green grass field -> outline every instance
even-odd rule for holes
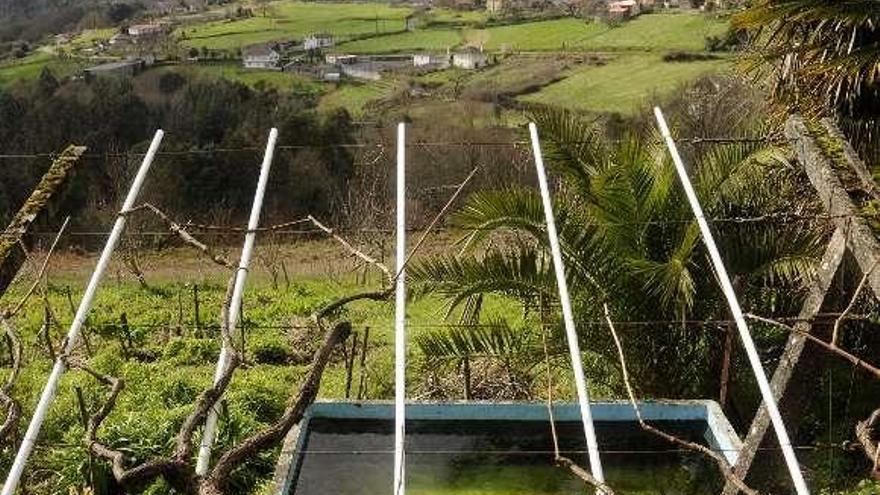
[[[540,51],[698,51],[703,50],[706,36],[722,34],[727,26],[727,22],[698,14],[658,14],[644,15],[620,26],[611,26],[596,22],[588,22],[581,19],[568,18],[492,27],[485,29],[460,29],[432,28],[378,37],[342,44],[339,49],[356,53],[399,52],[417,50],[441,51],[468,41],[481,40],[488,50]]]
[[[666,93],[685,83],[706,74],[724,71],[730,67],[730,62],[725,59],[682,63],[683,62],[664,62],[660,55],[640,54],[622,56],[603,66],[591,66],[575,70],[562,81],[552,84],[535,93],[519,97],[521,101],[539,103],[585,111],[629,113],[646,100],[648,96]]]
[[[383,53],[425,51],[442,51],[449,47],[454,47],[462,43],[462,35],[458,30],[446,29],[429,29],[382,36],[345,43],[338,46],[338,51],[362,54],[371,53]]]
[[[385,80],[375,83],[345,83],[339,85],[321,98],[318,108],[319,112],[328,112],[337,108],[345,108],[355,117],[363,116],[366,106],[370,103],[390,96],[400,89],[400,83],[390,80]]]
[[[300,39],[308,34],[321,31],[329,32],[337,37],[399,31],[404,30],[404,19],[412,10],[405,8],[398,8],[376,3],[325,3],[273,2],[267,7],[266,16],[262,16],[262,11],[256,8],[255,17],[240,20],[215,22],[181,28],[176,33],[185,45],[200,48],[204,47],[212,49],[233,50],[252,44],[278,40]]]
[[[16,60],[0,64],[0,87],[5,87],[13,84],[24,83],[36,80],[44,68],[48,67],[56,77],[61,78],[74,74],[78,69],[82,68],[83,64],[75,61],[57,58],[49,52],[38,51]]]

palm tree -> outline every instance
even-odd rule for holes
[[[631,134],[616,142],[607,141],[593,123],[564,111],[541,111],[534,116],[545,143],[548,166],[557,180],[554,207],[580,334],[589,362],[617,362],[608,330],[602,323],[602,305],[607,301],[632,356],[630,365],[644,394],[703,397],[717,386],[717,378],[709,371],[718,367],[726,326],[701,322],[727,318],[726,308],[691,213],[676,178],[674,169],[656,135],[645,139]],[[820,246],[816,234],[803,222],[780,222],[772,214],[792,209],[787,199],[798,196],[798,183],[782,149],[755,142],[741,142],[687,153],[695,186],[708,216],[727,219],[768,215],[764,221],[713,221],[720,248],[748,309],[765,312],[790,310],[797,304],[794,295],[812,271]],[[518,299],[527,310],[556,297],[556,287],[547,252],[547,236],[540,196],[533,189],[515,188],[474,193],[452,219],[469,232],[462,255],[445,255],[426,260],[411,268],[412,281],[423,290],[444,296],[452,309],[481,294],[500,294]]]
[[[880,65],[880,3],[876,0],[758,0],[748,9],[734,18],[734,26],[751,31],[752,47],[759,65],[754,68],[770,68],[773,76],[775,93],[788,105],[806,112],[824,109],[840,110],[846,115],[859,117],[876,116],[880,111],[880,94],[878,84]]]

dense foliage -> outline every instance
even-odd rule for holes
[[[146,197],[181,215],[210,220],[222,215],[224,220],[243,217],[249,207],[269,127],[279,127],[279,145],[310,145],[308,149],[295,148],[277,151],[273,172],[266,218],[326,212],[345,191],[346,183],[353,173],[353,156],[346,150],[323,145],[351,142],[352,124],[344,110],[320,119],[313,110],[313,100],[268,89],[252,89],[241,84],[220,80],[189,80],[176,75],[170,80],[162,77],[157,86],[162,98],[122,78],[99,78],[91,82],[73,81],[62,85],[46,70],[36,85],[13,92],[0,91],[0,153],[29,155],[58,151],[70,143],[86,145],[89,149],[66,204],[82,226],[114,211],[145,148],[157,127],[166,131],[162,152],[184,151],[188,153],[160,155],[147,185]],[[5,220],[24,198],[49,161],[44,155],[5,160],[0,170],[0,221]]]

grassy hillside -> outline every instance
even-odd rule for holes
[[[604,66],[589,66],[572,71],[565,79],[545,87],[538,92],[519,97],[521,101],[539,103],[580,110],[628,113],[650,96],[667,92],[682,84],[706,74],[724,71],[730,67],[730,63],[727,59],[688,62],[664,62],[661,55],[645,54],[620,56]]]
[[[378,3],[325,3],[273,2],[266,7],[265,17],[261,8],[256,9],[256,16],[240,20],[229,20],[182,28],[176,32],[186,46],[215,49],[235,49],[251,44],[277,40],[299,39],[308,34],[321,31],[328,32],[338,37],[400,31],[404,30],[404,19],[412,11],[407,8],[392,7]]]
[[[36,80],[44,68],[48,67],[59,78],[72,75],[85,66],[82,62],[60,59],[45,51],[38,51],[20,59],[0,64],[0,87],[7,86],[18,83],[26,83]]]
[[[444,26],[378,37],[342,44],[338,49],[357,53],[423,50],[439,51],[472,39],[483,40],[486,49],[492,50],[543,51],[649,51],[703,50],[706,36],[721,34],[726,28],[726,22],[699,14],[657,14],[645,15],[619,26],[611,26],[601,23],[569,18],[515,24],[478,29],[467,27],[459,29],[449,29]]]

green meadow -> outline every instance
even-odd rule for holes
[[[411,11],[407,8],[392,7],[377,3],[325,3],[275,2],[267,5],[264,16],[262,8],[255,8],[255,16],[238,20],[228,20],[184,27],[175,32],[186,46],[222,50],[237,49],[252,44],[280,40],[300,39],[313,32],[327,32],[337,37],[355,36],[400,31],[404,31],[404,20]]]
[[[538,103],[586,111],[629,113],[651,96],[664,94],[683,84],[707,74],[725,71],[730,67],[730,61],[726,59],[686,62],[664,62],[661,55],[651,54],[623,55],[602,66],[588,66],[571,71],[563,80],[549,85],[537,92],[519,97],[520,101]]]

